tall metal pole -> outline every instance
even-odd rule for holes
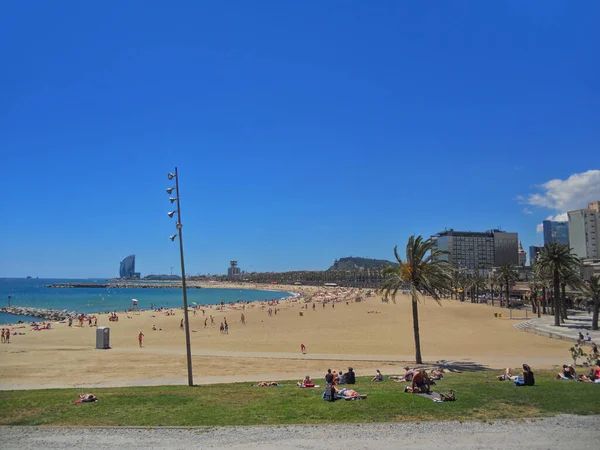
[[[184,312],[185,333],[186,341],[187,368],[188,370],[188,385],[193,387],[192,361],[191,354],[191,346],[189,322],[187,297],[186,282],[184,258],[182,231],[182,224],[180,200],[180,194],[178,182],[178,171],[175,167],[175,175],[177,196],[177,208],[178,220],[177,227],[179,235],[181,265]]]

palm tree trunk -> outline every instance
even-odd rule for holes
[[[509,292],[510,287],[508,282],[506,282],[506,297],[507,307],[510,308],[510,299],[509,301],[510,290]]]
[[[567,318],[567,312],[566,291],[566,284],[562,283],[561,286],[562,293],[561,302],[561,323],[565,324],[564,323]]]
[[[415,347],[416,356],[415,359],[417,364],[423,364],[422,360],[420,344],[419,324],[418,313],[418,302],[414,293],[412,299],[413,326],[414,333]]]
[[[554,306],[555,326],[560,326],[560,286],[559,273],[557,268],[555,268],[554,273],[553,279],[554,287],[554,297],[553,302]]]
[[[547,291],[545,286],[542,287],[543,305],[543,314],[547,314]]]
[[[600,300],[598,299],[594,299],[593,311],[592,320],[592,330],[598,330],[598,323],[600,308]]]

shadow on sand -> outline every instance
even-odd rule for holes
[[[435,365],[441,369],[445,372],[452,372],[456,373],[467,372],[473,372],[490,370],[489,366],[479,364],[474,362],[466,361],[458,361],[438,360]]]

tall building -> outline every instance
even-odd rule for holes
[[[595,212],[600,212],[600,201],[593,201],[595,202],[590,202],[588,205],[588,209]]]
[[[130,255],[125,258],[121,261],[120,266],[119,274],[120,278],[134,278],[136,273],[135,270],[135,255]]]
[[[569,222],[561,222],[557,221],[543,220],[543,227],[544,245],[548,245],[555,242],[566,245],[569,245]]]
[[[483,232],[464,232],[451,229],[439,233],[431,238],[435,240],[438,249],[450,252],[442,257],[450,262],[453,266],[470,270],[487,270],[503,264],[511,264],[518,265],[519,261],[518,244],[518,233],[508,233],[498,230],[491,230]]]
[[[491,230],[494,241],[494,266],[498,266],[506,264],[512,264],[517,266],[519,261],[518,256],[518,233],[513,233],[496,230]]]
[[[532,267],[534,263],[537,256],[541,251],[543,247],[539,246],[530,246],[529,248],[529,252],[530,264]]]
[[[237,265],[237,261],[233,260],[230,261],[230,266],[228,269],[228,278],[234,278],[240,275],[241,274],[241,270]]]
[[[570,246],[575,254],[582,259],[598,259],[600,254],[598,246],[598,232],[600,228],[600,213],[592,209],[583,209],[568,212],[569,222],[569,240]],[[593,207],[598,207],[598,202],[593,202],[589,205]]]
[[[526,266],[527,254],[523,249],[522,244],[519,240],[518,250],[519,258],[518,256],[519,262],[519,266]]]

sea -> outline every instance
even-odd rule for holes
[[[50,288],[45,285],[60,283],[107,283],[106,279],[83,279],[0,278],[0,306],[8,305],[8,296],[12,297],[9,303],[14,306],[27,306],[39,308],[95,313],[114,311],[123,311],[133,306],[133,299],[137,300],[138,309],[150,309],[151,303],[156,308],[175,308],[183,306],[182,290],[177,288]],[[294,295],[288,292],[265,290],[204,288],[194,289],[187,288],[188,305],[214,305],[223,302],[274,300],[286,298]],[[15,323],[19,320],[26,321],[40,320],[32,317],[0,313],[0,324]]]

